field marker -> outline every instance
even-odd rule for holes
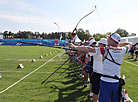
[[[1,94],[9,89],[24,79],[36,71],[42,67],[55,58],[58,54],[46,62],[42,65],[40,66],[36,69],[25,76],[10,86],[2,91],[0,93]]]
[[[125,62],[135,66],[138,66],[137,64],[134,64],[130,62],[124,60]]]

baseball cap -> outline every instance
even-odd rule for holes
[[[96,43],[95,39],[91,39],[90,42],[88,39],[89,45],[90,45],[94,43],[96,44]]]
[[[107,39],[105,38],[101,38],[99,42],[100,43],[105,44],[106,46],[107,42]]]
[[[105,35],[108,37],[113,39],[114,41],[119,42],[121,39],[120,35],[116,33],[114,33],[110,35]]]
[[[94,40],[94,37],[90,37],[88,41],[92,40],[93,38]]]

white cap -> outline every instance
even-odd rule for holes
[[[108,37],[112,38],[114,41],[119,42],[121,39],[120,35],[116,33],[114,33],[110,35],[105,35]]]
[[[105,38],[101,38],[99,42],[100,43],[105,44],[106,46],[107,42],[107,39]]]
[[[89,46],[90,45],[94,43],[96,43],[95,39],[91,39],[89,42]]]

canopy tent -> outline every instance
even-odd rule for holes
[[[78,38],[77,33],[73,39],[74,44],[75,43],[78,43],[83,42]]]

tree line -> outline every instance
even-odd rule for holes
[[[62,34],[63,38],[65,38],[65,33],[63,32],[53,32],[48,34],[44,32],[43,33],[35,32],[34,33],[30,31],[20,31],[16,33],[12,33],[11,31],[4,31],[3,33],[4,39],[14,39],[12,38],[17,39],[59,39],[61,34]]]
[[[16,33],[14,33],[10,31],[4,31],[3,33],[4,39],[60,39],[61,35],[62,36],[62,40],[70,39],[71,37],[71,32],[56,32],[48,33],[42,32],[44,33],[34,32],[34,33],[30,31],[20,31]],[[105,39],[106,35],[107,34],[109,34],[110,36],[111,32],[107,32],[106,34],[102,34],[98,33],[94,34],[90,34],[89,30],[85,30],[85,31],[81,28],[79,28],[77,34],[81,41],[87,40],[91,37],[94,37],[97,42],[99,39],[104,37]],[[133,33],[129,35],[129,34],[126,30],[119,28],[113,33],[117,33],[120,34],[121,37],[136,36],[136,35],[137,34]]]

